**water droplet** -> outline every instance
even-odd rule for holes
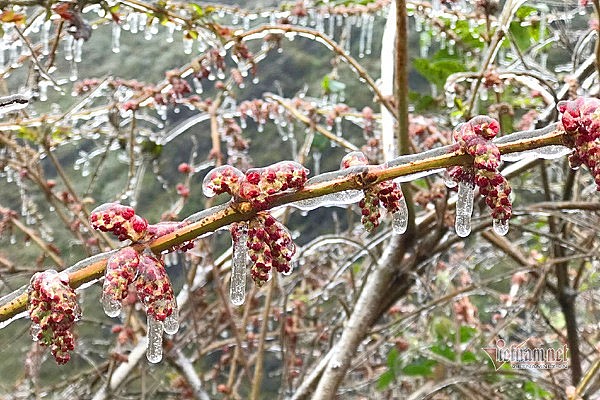
[[[473,209],[473,197],[474,187],[471,183],[463,182],[458,183],[458,196],[456,204],[455,230],[458,236],[465,237],[469,235],[471,231],[471,217]]]
[[[447,171],[447,169],[444,173],[443,178],[444,183],[447,188],[453,188],[457,186],[458,184],[450,175]]]
[[[248,252],[247,243],[248,238],[247,227],[244,223],[239,229],[237,240],[233,240],[233,249],[232,264],[230,288],[230,297],[231,301],[234,305],[239,306],[243,304],[245,300],[247,277],[246,279],[247,256]]]
[[[109,317],[113,318],[119,316],[122,308],[121,302],[109,296],[103,294],[101,301],[105,314]]]
[[[509,229],[509,220],[505,220],[495,219],[493,221],[493,226],[494,232],[498,234],[499,235],[503,236],[507,234]]]
[[[147,347],[146,356],[149,362],[154,363],[159,363],[162,359],[162,354],[163,328],[163,324],[152,316],[148,315],[147,318],[147,329],[148,343]]]
[[[404,196],[399,201],[400,205],[399,210],[392,214],[392,229],[394,234],[402,234],[406,232],[408,225],[408,218],[409,218],[407,205]]]

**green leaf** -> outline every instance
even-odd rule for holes
[[[405,366],[402,370],[402,374],[410,376],[429,376],[433,373],[432,369],[437,363],[436,361],[429,359],[421,359]]]
[[[477,329],[473,327],[465,325],[460,326],[460,343],[464,343],[468,341],[478,333]]]
[[[516,21],[512,21],[510,24],[509,31],[513,39],[517,46],[520,50],[524,50],[528,48],[531,43],[531,38],[527,28],[522,26],[520,22]]]
[[[461,62],[454,60],[443,60],[433,61],[429,59],[422,58],[418,58],[413,61],[414,68],[425,78],[430,82],[435,84],[441,88],[445,83],[447,78],[452,74],[458,72],[467,71],[466,66]]]
[[[515,15],[516,19],[518,19],[522,20],[528,17],[533,13],[537,13],[537,9],[534,7],[527,5],[523,5],[516,11]]]
[[[529,394],[533,396],[533,398],[538,399],[546,399],[551,398],[551,393],[545,390],[540,386],[534,382],[532,381],[528,381],[523,384],[523,388],[524,392]]]
[[[478,359],[476,355],[472,352],[468,351],[463,353],[462,352],[461,359],[463,363],[469,363],[476,362]]]
[[[429,95],[424,95],[418,92],[411,91],[409,94],[409,101],[414,107],[416,113],[423,113],[426,111],[433,109],[436,105],[435,99]]]
[[[432,322],[430,326],[432,334],[437,338],[441,340],[449,340],[452,333],[453,323],[450,319],[446,317],[441,316],[439,317],[435,317]]]
[[[381,375],[378,380],[376,386],[377,390],[384,390],[395,380],[395,376],[393,372],[391,370],[387,370],[382,374]]]
[[[442,345],[436,345],[432,346],[430,350],[434,353],[453,361],[456,359],[456,355],[453,349],[445,344],[440,344]]]

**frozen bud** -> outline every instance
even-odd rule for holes
[[[354,151],[345,155],[342,159],[340,166],[341,169],[346,169],[355,166],[364,165],[368,165],[368,160],[364,153],[358,151]]]
[[[132,207],[122,205],[118,203],[108,203],[100,206],[93,210],[90,215],[90,222],[93,228],[105,232],[111,232],[122,241],[129,239],[135,242],[143,238],[146,234],[146,229],[148,225],[147,221],[143,218],[137,215]]]
[[[600,100],[595,98],[589,98],[581,97],[572,101],[562,101],[558,103],[557,108],[562,113],[561,117],[561,121],[565,130],[569,135],[566,140],[568,146],[575,149],[569,160],[572,168],[576,168],[583,164],[588,167],[593,176],[597,186],[597,190],[600,190]]]
[[[105,312],[110,317],[114,317],[118,315],[122,307],[122,302],[128,295],[128,286],[133,283],[137,273],[137,268],[139,264],[139,255],[132,247],[125,247],[110,257],[107,263],[101,301]]]
[[[298,163],[291,161],[283,161],[266,167],[249,169],[245,175],[245,179],[240,186],[239,195],[241,198],[251,202],[254,208],[259,210],[267,208],[273,196],[289,190],[297,190],[302,188],[307,180],[308,170]]]
[[[81,311],[77,302],[77,297],[74,290],[69,285],[69,279],[67,273],[57,273],[53,269],[33,274],[28,293],[28,312],[32,322],[31,333],[33,340],[39,341],[41,345],[50,347],[52,354],[58,364],[63,364],[69,361],[70,353],[74,348],[74,337],[71,331],[75,323],[81,317]]]
[[[379,206],[379,200],[377,194],[371,188],[364,190],[365,196],[359,203],[361,210],[361,221],[365,230],[370,233],[374,229],[379,226],[380,215],[381,217]]]
[[[240,183],[244,178],[244,174],[236,168],[228,165],[224,165],[211,170],[204,179],[202,186],[204,195],[209,198],[222,193],[228,193],[231,195],[235,195],[239,190]]]
[[[135,286],[138,298],[145,308],[147,315],[152,317],[159,321],[163,322],[168,317],[172,315],[177,306],[170,280],[166,272],[164,262],[160,259],[151,254],[143,254],[139,256],[138,275],[135,281]]]

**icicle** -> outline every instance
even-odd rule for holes
[[[173,311],[171,315],[164,320],[163,325],[164,332],[171,335],[176,334],[179,329],[179,313],[176,304],[173,307]]]
[[[243,21],[243,29],[246,31],[250,29],[250,18],[248,16],[244,16]]]
[[[50,31],[52,25],[52,21],[50,20],[46,20],[42,26],[41,32],[42,52],[43,55],[48,55],[49,53]]]
[[[493,219],[493,230],[499,235],[503,236],[507,234],[509,229],[509,220],[507,220]]]
[[[183,49],[185,54],[190,54],[192,53],[193,43],[193,39],[188,38],[184,36],[183,41]]]
[[[366,35],[368,27],[367,16],[365,13],[360,19],[361,23],[359,41],[359,52],[358,56],[359,58],[363,58],[365,54],[366,40]]]
[[[409,216],[408,213],[408,209],[405,198],[403,196],[399,201],[400,206],[398,210],[392,214],[392,229],[394,234],[402,234],[406,232],[408,225],[408,220]]]
[[[335,34],[335,22],[336,18],[335,15],[329,15],[328,26],[328,36],[333,39]]]
[[[77,39],[74,43],[74,61],[78,63],[82,61],[82,49],[84,40],[81,38],[82,39]]]
[[[368,22],[367,32],[366,37],[366,41],[365,54],[370,56],[372,48],[374,20],[376,18],[372,15],[369,15]]]
[[[121,28],[118,24],[114,23],[112,26],[112,52],[115,53],[119,53],[120,51],[120,42]]]
[[[147,318],[147,331],[148,341],[146,355],[149,362],[154,363],[159,363],[162,359],[162,354],[163,328],[163,324],[152,316],[148,315]]]
[[[336,128],[335,132],[337,137],[342,137],[343,132],[342,127],[342,119],[338,117],[339,118],[335,118],[335,128]]]
[[[68,34],[66,37],[64,46],[64,50],[65,54],[64,56],[65,60],[69,61],[73,59],[73,48],[74,38],[72,35]]]
[[[196,77],[194,77],[192,81],[194,88],[194,89],[197,94],[201,94],[203,93],[203,89],[202,84],[200,79]]]
[[[463,182],[459,182],[458,187],[458,196],[456,204],[455,229],[458,236],[463,237],[467,237],[471,231],[471,217],[473,209],[473,203],[474,187],[471,183]]]
[[[167,43],[171,43],[174,41],[174,37],[175,25],[172,23],[168,23],[167,28],[167,34],[166,41]]]
[[[70,73],[69,80],[74,82],[75,81],[78,79],[78,68],[76,62],[73,60],[71,60],[70,67]]]
[[[320,169],[321,159],[322,155],[320,151],[316,150],[315,150],[312,155],[314,163],[314,168],[313,172],[315,175],[319,175],[320,173]]]
[[[431,38],[430,34],[426,31],[424,31],[420,33],[419,41],[420,45],[420,57],[423,58],[427,58],[428,56],[429,49],[431,45]]]
[[[129,14],[128,19],[127,17],[130,27],[130,31],[132,34],[136,34],[138,31],[138,14],[134,12]]]
[[[238,236],[236,240],[233,240],[233,250],[231,276],[230,291],[230,297],[232,304],[239,306],[243,304],[245,300],[247,276],[246,278],[247,258],[248,250],[247,246],[248,236],[246,224],[241,224],[238,232]]]

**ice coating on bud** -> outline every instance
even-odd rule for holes
[[[121,310],[123,300],[127,297],[129,285],[134,282],[136,276],[139,263],[139,255],[132,247],[125,247],[114,254],[108,259],[106,270],[101,301],[106,315],[110,317],[115,317],[119,315]]]
[[[151,254],[141,254],[139,257],[138,276],[135,281],[135,285],[138,298],[145,308],[147,314],[162,322],[173,313],[177,306],[170,281],[165,269],[164,262]]]
[[[147,333],[148,341],[146,353],[147,360],[152,363],[157,363],[162,360],[163,350],[162,346],[163,338],[163,323],[155,318],[155,317],[149,314],[147,316]]]
[[[146,231],[148,224],[145,219],[137,215],[132,207],[122,205],[118,203],[106,203],[94,209],[90,215],[90,223],[93,228],[105,232],[112,232],[121,241],[129,239],[135,242],[140,240],[146,235]]]
[[[591,98],[581,97],[571,101],[560,101],[557,106],[558,110],[561,114],[561,121],[565,131],[569,134],[566,141],[568,146],[575,149],[569,159],[572,168],[576,168],[583,164],[588,167],[594,178],[598,191],[600,191],[600,100],[596,98]]]
[[[342,159],[340,165],[340,169],[345,169],[349,168],[353,166],[364,165],[368,165],[368,160],[366,156],[362,152],[358,151],[354,151],[345,155]]]
[[[238,194],[240,182],[244,179],[244,174],[236,168],[228,165],[224,165],[211,170],[204,178],[202,186],[203,192],[206,197],[210,198],[222,193],[228,193],[231,195]]]
[[[458,196],[456,204],[455,230],[458,236],[467,237],[471,231],[471,217],[473,209],[473,196],[474,188],[472,183],[462,181],[458,183]]]
[[[401,234],[405,233],[408,227],[408,217],[409,219],[408,209],[405,198],[403,196],[399,201],[399,206],[397,211],[392,214],[392,230],[394,234]]]
[[[280,193],[290,190],[296,190],[301,189],[305,185],[309,171],[300,164],[292,161],[284,161],[262,168],[254,168],[246,171],[245,180],[241,182],[238,195],[243,199],[251,202],[254,208],[261,210],[267,208],[272,197]]]
[[[248,252],[248,226],[244,223],[232,224],[230,229],[231,231],[233,245],[232,266],[231,271],[230,294],[230,298],[232,303],[237,306],[241,305],[245,302],[246,288],[246,272]]]
[[[75,292],[69,285],[69,276],[65,273],[58,273],[53,270],[47,270],[33,275],[28,293],[28,312],[32,322],[31,333],[35,340],[44,346],[49,346],[57,364],[64,364],[70,360],[70,351],[74,350],[74,343],[75,339],[71,331],[76,321],[82,316]]]

